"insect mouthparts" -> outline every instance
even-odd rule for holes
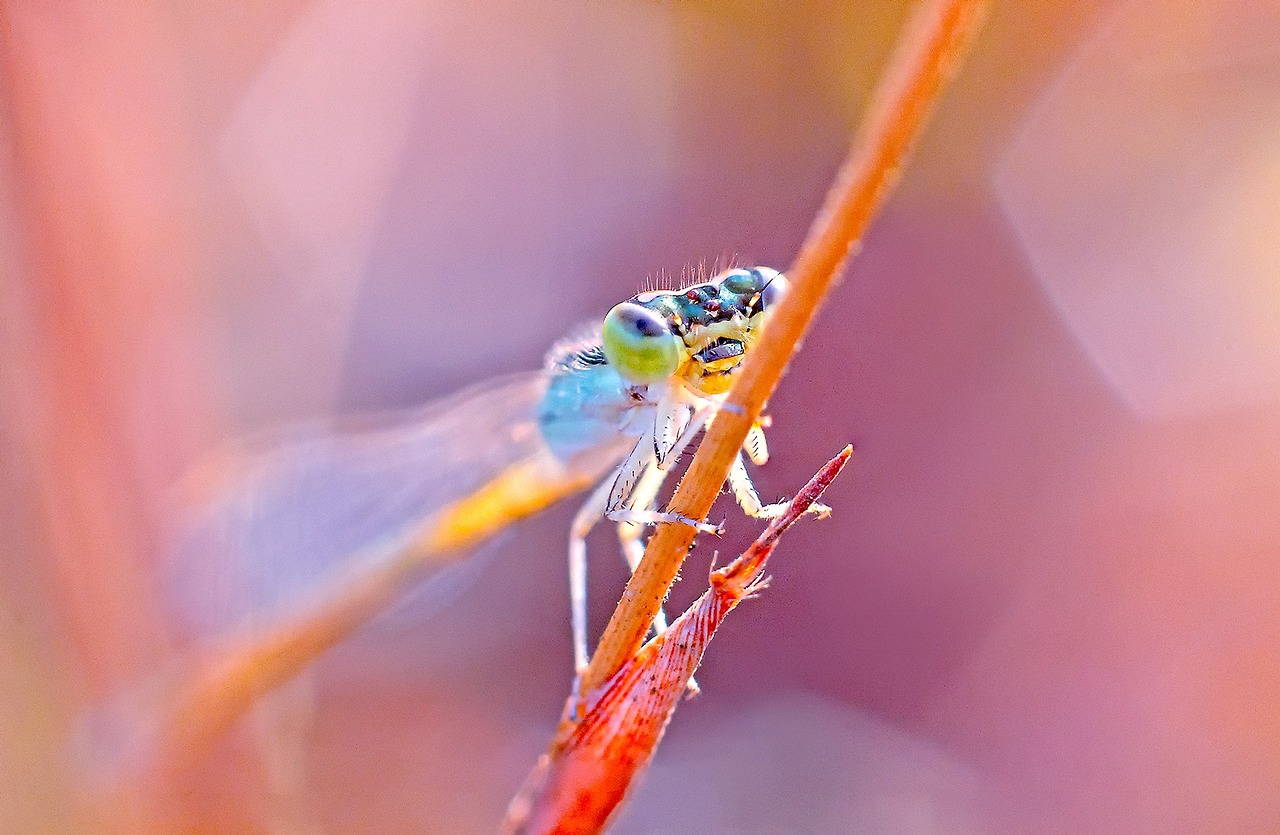
[[[742,343],[737,340],[720,337],[715,340],[706,347],[693,355],[696,359],[705,364],[743,355],[744,351]]]

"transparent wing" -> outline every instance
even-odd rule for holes
[[[209,637],[250,622],[276,622],[342,575],[357,554],[363,561],[403,549],[430,515],[473,494],[511,467],[539,456],[550,457],[537,423],[538,406],[547,390],[546,371],[512,376],[488,382],[375,427],[301,426],[254,444],[256,451],[238,453],[222,464],[221,486],[194,503],[172,549],[169,583],[180,621],[199,636]],[[597,477],[619,453],[611,452],[565,465],[592,470],[578,476]]]

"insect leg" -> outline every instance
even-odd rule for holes
[[[631,506],[630,498],[638,482],[653,461],[653,430],[650,428],[641,435],[635,446],[618,468],[608,490],[606,506],[601,513]]]
[[[605,478],[594,490],[575,515],[570,529],[569,552],[569,578],[575,673],[581,675],[589,663],[587,648],[587,599],[586,574],[587,570],[586,537],[597,522],[604,517],[610,494],[616,479]]]
[[[606,516],[619,524],[619,538],[629,565],[634,572],[631,548],[639,546],[634,558],[637,565],[644,548],[639,543],[643,525],[661,521],[686,521],[702,530],[719,533],[719,527],[702,524],[674,514],[658,513],[648,509],[661,486],[666,474],[657,467],[652,454],[652,430],[644,434],[611,478],[605,478],[594,490],[575,515],[570,529],[569,552],[569,576],[575,671],[580,675],[588,665],[586,581],[587,564],[586,537],[597,522]],[[678,455],[692,439],[705,421],[705,417],[699,414],[685,429],[672,448],[672,453]],[[643,511],[621,505],[630,505],[643,498]],[[655,620],[660,632],[665,628],[665,615],[660,614],[661,621]],[[630,540],[623,539],[625,529]]]
[[[645,545],[642,539],[644,528],[644,524],[633,521],[619,521],[616,526],[617,534],[624,557],[631,572],[634,573],[643,556]],[[637,483],[630,500],[644,509],[649,507],[655,499],[668,472],[652,464]],[[653,628],[656,635],[666,630],[667,623],[664,611],[660,608],[654,620]]]
[[[741,452],[735,458],[729,474],[729,483],[735,498],[744,512],[754,518],[771,519],[783,512],[788,505],[787,501],[767,505],[763,505],[746,469]],[[829,506],[815,502],[806,512],[820,518],[826,518],[831,510]]]
[[[677,523],[690,525],[702,532],[722,535],[722,526],[712,525],[674,513],[652,510],[632,500],[639,480],[644,473],[643,468],[655,460],[644,453],[644,446],[653,444],[653,430],[644,434],[620,469],[609,498],[606,514],[611,521],[651,525],[662,523]],[[713,416],[713,409],[705,408],[693,413],[668,451],[668,463],[676,459]],[[659,469],[667,469],[658,463]]]
[[[771,423],[767,417],[761,417],[750,428],[742,447],[754,465],[761,466],[767,463],[769,456],[764,430]]]
[[[675,459],[682,447],[681,440],[686,438],[688,428],[693,420],[694,410],[681,393],[678,387],[673,385],[661,396],[657,405],[653,433],[654,453],[657,465],[661,469],[667,469]]]
[[[617,535],[630,571],[634,574],[644,554],[645,544],[642,540],[644,525],[635,522],[625,521],[617,523]],[[641,507],[647,507],[654,503],[668,472],[651,463],[649,468],[639,480],[631,497],[631,501]],[[652,625],[652,630],[655,636],[666,631],[668,624],[664,609],[659,607]],[[695,679],[691,676],[687,688],[690,695],[696,695],[700,689]],[[683,443],[687,443],[689,439],[684,439]]]

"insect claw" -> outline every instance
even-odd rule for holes
[[[719,537],[723,536],[725,528],[723,522],[719,524],[713,525],[706,523],[692,522],[700,531]]]
[[[724,524],[713,525],[705,522],[700,522],[694,519],[686,517],[681,517],[679,521],[689,525],[701,532],[710,534],[719,537],[723,535],[724,531]]]
[[[571,686],[571,691],[564,710],[565,717],[577,721],[583,718],[585,711],[585,703],[583,697],[582,684],[586,669],[585,667],[574,675]]]

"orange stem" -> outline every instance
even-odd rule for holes
[[[885,201],[931,109],[979,27],[986,0],[934,0],[918,7],[880,84],[850,152],[788,275],[792,287],[770,318],[767,330],[743,363],[740,374],[671,501],[669,510],[685,517],[704,519],[721,489],[734,458],[769,397],[847,257]],[[690,547],[696,531],[688,525],[661,525],[651,537],[643,560],[628,583],[584,676],[580,693],[588,693],[612,677],[638,650]]]

